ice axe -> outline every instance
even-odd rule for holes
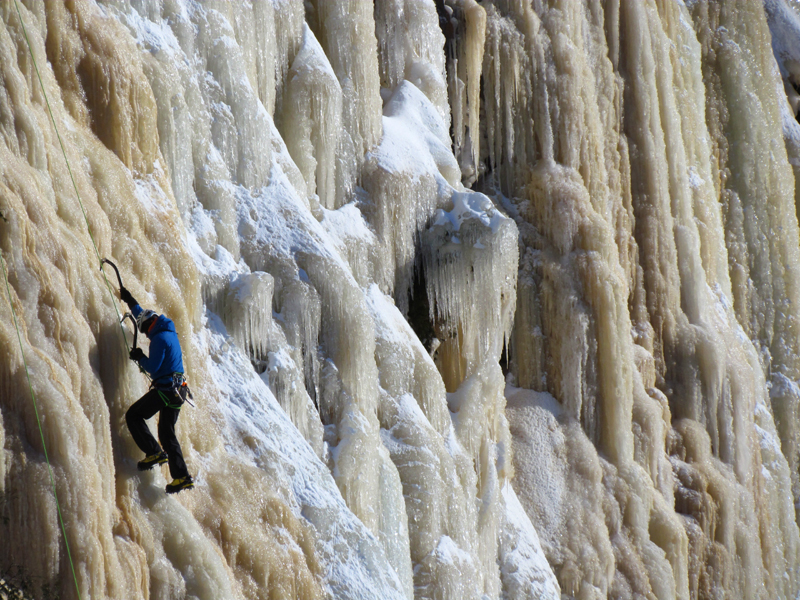
[[[131,312],[126,312],[120,320],[120,324],[124,323],[125,320],[129,318],[132,323],[133,327],[133,344],[132,349],[136,349],[138,341],[138,330],[136,321]]]
[[[131,312],[126,312],[120,320],[120,324],[122,325],[126,319],[130,319],[133,326],[133,344],[131,350],[136,349],[138,341],[138,329],[136,321]],[[137,363],[140,372],[146,375],[150,380],[150,375],[144,370],[142,366]]]
[[[118,279],[120,291],[124,288],[119,271],[117,267],[113,262],[106,258],[103,258],[101,262],[101,268],[100,266],[101,272],[103,269],[102,264],[107,264],[111,266],[114,270]]]
[[[131,320],[133,327],[133,349],[137,349],[138,339],[138,329],[136,321],[132,313],[126,312],[120,320],[120,325],[127,319]],[[103,264],[108,264],[114,269],[119,283],[120,290],[124,289],[122,282],[120,273],[117,267],[113,262],[106,258],[101,260],[101,272],[103,269]],[[144,373],[146,372],[139,365],[139,370]]]
[[[137,347],[138,330],[136,321],[131,312],[126,312],[120,320],[121,325],[127,319],[129,318],[133,325],[134,337],[133,348]],[[102,264],[108,264],[114,269],[119,283],[120,293],[124,288],[120,273],[117,267],[113,262],[106,258],[101,259],[101,272],[103,269]]]
[[[117,275],[117,281],[119,281],[119,298],[129,306],[134,299],[130,292],[122,284],[122,278],[119,273],[119,270],[115,264],[106,258],[100,261],[100,269],[102,272],[104,264],[111,265]],[[136,331],[136,326],[134,323],[133,330]],[[119,323],[123,323],[121,319]],[[135,343],[133,347],[137,347]]]

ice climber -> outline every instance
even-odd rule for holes
[[[138,463],[138,470],[143,471],[150,470],[155,466],[168,462],[172,482],[166,486],[166,493],[171,494],[194,487],[194,481],[188,472],[180,446],[175,433],[175,426],[182,406],[188,393],[188,388],[185,383],[181,348],[174,324],[171,320],[148,309],[143,309],[125,287],[120,288],[120,299],[128,304],[140,332],[150,339],[150,354],[148,358],[140,348],[130,350],[130,359],[136,361],[152,378],[151,389],[128,409],[126,416],[127,425],[136,444],[145,453],[146,458]],[[145,421],[159,412],[158,433],[160,445],[154,438]]]

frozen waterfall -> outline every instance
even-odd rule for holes
[[[800,598],[800,126],[800,2],[781,0],[0,0],[0,254],[9,276],[0,287],[0,583],[33,598],[355,599],[508,600]],[[166,497],[166,471],[137,472],[140,455],[125,424],[125,412],[149,384],[128,359],[116,312],[120,304],[99,269],[95,250],[116,263],[135,298],[175,321],[197,407],[184,406],[176,429],[197,488]]]

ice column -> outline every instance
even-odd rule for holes
[[[276,60],[273,67],[275,72],[275,98],[274,115],[282,114],[284,102],[283,93],[287,80],[287,73],[297,53],[303,44],[306,12],[304,0],[273,0],[275,27],[275,54]]]
[[[275,6],[273,2],[239,2],[211,1],[204,5],[220,12],[225,16],[232,26],[236,41],[242,52],[242,60],[251,87],[255,90],[260,101],[271,115],[275,106],[276,78],[282,74],[283,69],[278,69],[278,54],[282,54],[281,63],[285,60],[286,51],[276,40],[276,21]],[[278,6],[278,12],[291,13],[290,7],[287,2],[284,6]],[[288,30],[281,35],[288,36],[293,32],[293,27],[283,25]]]
[[[310,6],[313,18],[312,26],[339,80],[343,92],[342,109],[343,132],[338,145],[336,180],[336,207],[349,201],[358,177],[364,154],[379,141],[381,134],[381,105],[376,40],[372,4],[368,2],[331,2],[324,0],[313,0]]]
[[[408,519],[410,558],[414,568],[414,584],[417,598],[474,598],[482,588],[486,575],[479,566],[478,545],[472,534],[478,528],[478,512],[475,508],[476,478],[471,459],[456,440],[450,419],[443,382],[431,358],[395,305],[373,284],[367,298],[376,326],[376,359],[380,375],[381,396],[378,414],[381,424],[382,441],[388,450],[402,480]]]
[[[455,432],[466,453],[474,461],[477,478],[476,494],[480,504],[475,554],[484,574],[483,591],[491,596],[499,592],[500,582],[494,566],[497,560],[500,499],[500,484],[513,472],[507,460],[510,438],[504,414],[503,379],[498,361],[510,329],[516,299],[517,231],[513,221],[501,215],[487,197],[479,193],[455,191],[451,198],[453,207],[450,211],[438,210],[429,229],[423,234],[421,242],[431,317],[442,345],[437,354],[437,362],[446,387],[453,393],[448,396],[449,409],[454,415]],[[439,552],[447,552],[446,546],[441,546]]]
[[[795,499],[800,497],[800,484],[797,477],[798,437],[797,421],[800,402],[795,386],[783,383],[800,381],[800,356],[798,352],[798,276],[797,220],[793,204],[794,184],[782,137],[779,101],[775,93],[778,74],[770,48],[770,35],[761,7],[710,6],[703,2],[692,10],[705,58],[707,111],[719,118],[710,122],[712,150],[720,166],[711,173],[719,184],[726,238],[739,241],[728,245],[728,263],[733,293],[733,304],[737,318],[762,355],[763,367],[771,380],[771,400],[785,455],[790,461]],[[769,88],[762,83],[764,74],[775,84]],[[733,69],[740,61],[746,68]],[[725,31],[717,30],[720,26],[732,28]],[[721,51],[709,52],[718,46]]]
[[[488,356],[499,356],[510,331],[516,300],[517,230],[512,220],[505,218],[497,211],[489,198],[481,194],[455,191],[452,196],[453,207],[452,211],[437,210],[431,227],[425,232],[422,242],[427,290],[430,301],[431,319],[436,323],[437,335],[442,343],[439,353],[444,381],[449,390],[455,391],[467,375],[474,372]]]
[[[342,90],[328,60],[310,28],[306,24],[303,31],[303,45],[294,60],[287,76],[283,112],[278,126],[294,161],[303,174],[307,185],[307,194],[311,197],[318,196],[318,203],[329,209],[336,208],[336,154],[342,134],[341,120],[342,116]]]
[[[237,344],[248,354],[255,364],[266,359],[267,350],[270,346],[270,331],[272,327],[272,300],[275,286],[273,277],[267,273],[257,272],[239,276],[230,283],[225,297],[224,304],[220,309],[229,332],[236,340]]]
[[[438,24],[438,18],[433,0],[378,0],[375,4],[375,18],[376,36],[378,40],[380,79],[381,87],[392,91],[404,80],[410,81],[426,95],[436,108],[443,122],[449,126],[450,116],[445,79],[445,56],[443,52],[445,41]]]
[[[563,550],[590,545],[602,560],[582,562],[580,577],[556,547],[551,554],[566,593],[635,592],[688,598],[701,564],[715,551],[738,566],[714,570],[712,583],[747,596],[793,560],[798,547],[795,526],[779,534],[759,507],[773,509],[780,522],[789,523],[778,489],[785,489],[790,470],[769,451],[774,432],[754,367],[756,353],[744,336],[736,335],[737,287],[731,254],[731,240],[747,239],[747,231],[732,233],[717,205],[721,176],[711,165],[732,163],[714,147],[714,133],[745,100],[730,100],[744,93],[753,102],[746,78],[726,87],[715,84],[720,74],[748,73],[731,65],[701,73],[702,47],[716,61],[737,53],[758,39],[759,49],[749,50],[762,73],[775,69],[764,60],[761,6],[691,4],[696,23],[716,18],[709,32],[752,31],[752,41],[713,45],[696,39],[687,9],[679,3],[629,2],[587,7],[557,1],[537,6],[535,19],[519,3],[499,2],[487,9],[487,65],[533,61],[523,72],[537,74],[538,100],[515,97],[493,87],[486,100],[489,140],[508,126],[488,111],[511,104],[510,116],[531,111],[535,144],[493,144],[489,151],[499,188],[511,197],[524,246],[515,338],[511,367],[525,386],[550,390],[567,413],[580,422],[582,431],[563,429],[575,450],[569,459],[571,465],[595,463],[593,478],[613,500],[603,508],[608,529],[576,544],[583,534],[570,525]],[[786,274],[780,289],[791,289],[791,244],[775,244],[774,260]],[[524,152],[541,160],[527,173],[505,158]],[[735,543],[736,537],[770,539],[774,549],[745,548]],[[785,161],[765,161],[782,190]],[[609,578],[608,540],[617,554],[636,558],[615,561],[613,580]],[[793,394],[792,377],[786,378],[772,395]],[[755,166],[730,169],[732,179],[757,173]],[[787,237],[793,237],[791,214],[779,206],[774,211],[789,223]],[[690,511],[687,502],[697,494],[706,504]],[[781,586],[778,595],[793,589],[792,573]],[[583,434],[602,452],[598,464]],[[747,27],[740,20],[749,9],[755,11]],[[492,36],[501,28],[510,31],[502,40]],[[729,103],[721,109],[710,90]],[[742,112],[736,123],[754,123]],[[737,241],[733,251],[750,256]],[[760,526],[744,516],[759,514]],[[736,148],[768,145],[751,141]],[[786,342],[780,352],[795,356]],[[591,519],[592,508],[576,520]],[[518,490],[529,493],[521,477]],[[758,437],[763,451],[753,452]],[[757,123],[776,123],[766,116]],[[743,128],[757,133],[761,125]]]
[[[522,3],[500,2],[487,9],[487,43],[483,77],[492,80],[486,103],[489,160],[495,169],[491,181],[510,197],[524,246],[512,360],[513,373],[527,386],[549,390],[558,399],[568,444],[566,486],[576,491],[567,535],[548,550],[565,593],[601,598],[611,592],[612,581],[622,586],[634,584],[637,591],[685,597],[686,542],[679,521],[672,516],[667,502],[652,489],[670,490],[669,469],[662,456],[665,433],[663,406],[647,395],[637,372],[628,305],[637,270],[625,142],[620,140],[621,116],[618,78],[608,57],[603,12],[571,3],[552,2],[534,12]],[[616,499],[603,507],[608,529],[592,526],[598,511],[591,494],[582,496],[589,485],[599,495],[635,497],[625,516]],[[516,487],[523,497],[530,498],[528,461],[514,461],[521,473]],[[647,434],[636,447],[632,427],[634,417]],[[638,557],[624,566],[612,558],[614,552]],[[585,547],[594,558],[584,561],[570,555]],[[537,527],[542,521],[535,504],[526,505]],[[649,534],[650,520],[660,523],[659,536]],[[534,121],[534,128],[523,128],[520,118]]]
[[[508,196],[512,196],[526,180],[526,174],[534,160],[541,155],[549,156],[552,152],[552,136],[550,120],[542,117],[547,114],[547,94],[533,94],[533,86],[542,91],[546,84],[544,70],[545,58],[544,37],[537,34],[541,24],[531,6],[515,6],[515,13],[505,14],[500,7],[490,3],[486,8],[487,14],[486,37],[482,72],[484,81],[483,108],[485,124],[486,147],[481,150],[481,158],[492,171],[491,181]]]
[[[405,525],[405,508],[399,474],[380,438],[377,414],[379,395],[375,357],[375,333],[364,293],[349,273],[343,271],[340,264],[324,256],[306,256],[302,262],[303,268],[320,293],[323,323],[329,324],[320,337],[322,348],[329,358],[322,367],[319,407],[323,422],[327,425],[326,440],[330,447],[332,471],[337,484],[348,506],[370,530],[379,537],[400,580],[409,592],[410,566],[407,559],[408,531]]]
[[[177,202],[184,218],[195,212],[197,202],[218,216],[204,245],[209,254],[218,242],[238,259],[239,241],[236,229],[236,184],[250,188],[268,183],[271,147],[268,135],[268,113],[257,92],[258,71],[272,55],[270,49],[253,48],[257,55],[248,59],[250,48],[244,50],[236,40],[236,32],[224,13],[207,6],[189,12],[179,5],[165,4],[154,17],[170,28],[154,37],[143,36],[142,45],[153,51],[144,55],[144,69],[156,99],[158,122],[158,139],[164,156],[168,159]],[[148,27],[146,16],[129,7],[120,20],[137,33]],[[253,26],[253,19],[236,11],[246,8],[223,3],[231,17]],[[245,41],[257,35],[252,29],[242,28],[238,33]],[[270,16],[254,8],[262,20]],[[108,10],[119,11],[113,4]]]
[[[474,0],[456,0],[445,5],[445,12],[453,11],[448,20],[454,36],[446,42],[448,92],[452,115],[452,124],[454,153],[458,159],[465,185],[473,183],[480,175],[481,142],[480,113],[481,99],[480,95],[487,21],[486,10]]]

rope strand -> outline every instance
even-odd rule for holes
[[[81,596],[73,561],[68,540],[64,521],[59,501],[54,477],[50,463],[35,395],[32,385],[23,347],[22,339],[17,316],[11,295],[10,290],[9,280],[4,258],[0,254],[0,263],[2,267],[8,299],[17,333],[18,340],[27,380],[34,408],[34,410],[50,478],[51,485],[55,500],[63,537],[77,593],[80,600]]]
[[[104,270],[102,261],[93,232],[72,171],[60,133],[58,129],[24,23],[19,7],[18,0],[13,0],[22,30],[56,136],[59,142],[76,196],[81,209],[102,275],[116,313],[126,351],[130,350],[125,329],[121,321],[120,314],[112,288]],[[49,458],[35,394],[33,388],[23,346],[21,333],[17,316],[12,299],[5,259],[0,255],[6,290],[15,326],[24,367],[33,405],[52,488],[55,500],[62,533],[78,598],[81,600],[80,586],[78,582],[60,503],[58,498],[55,480]]]

